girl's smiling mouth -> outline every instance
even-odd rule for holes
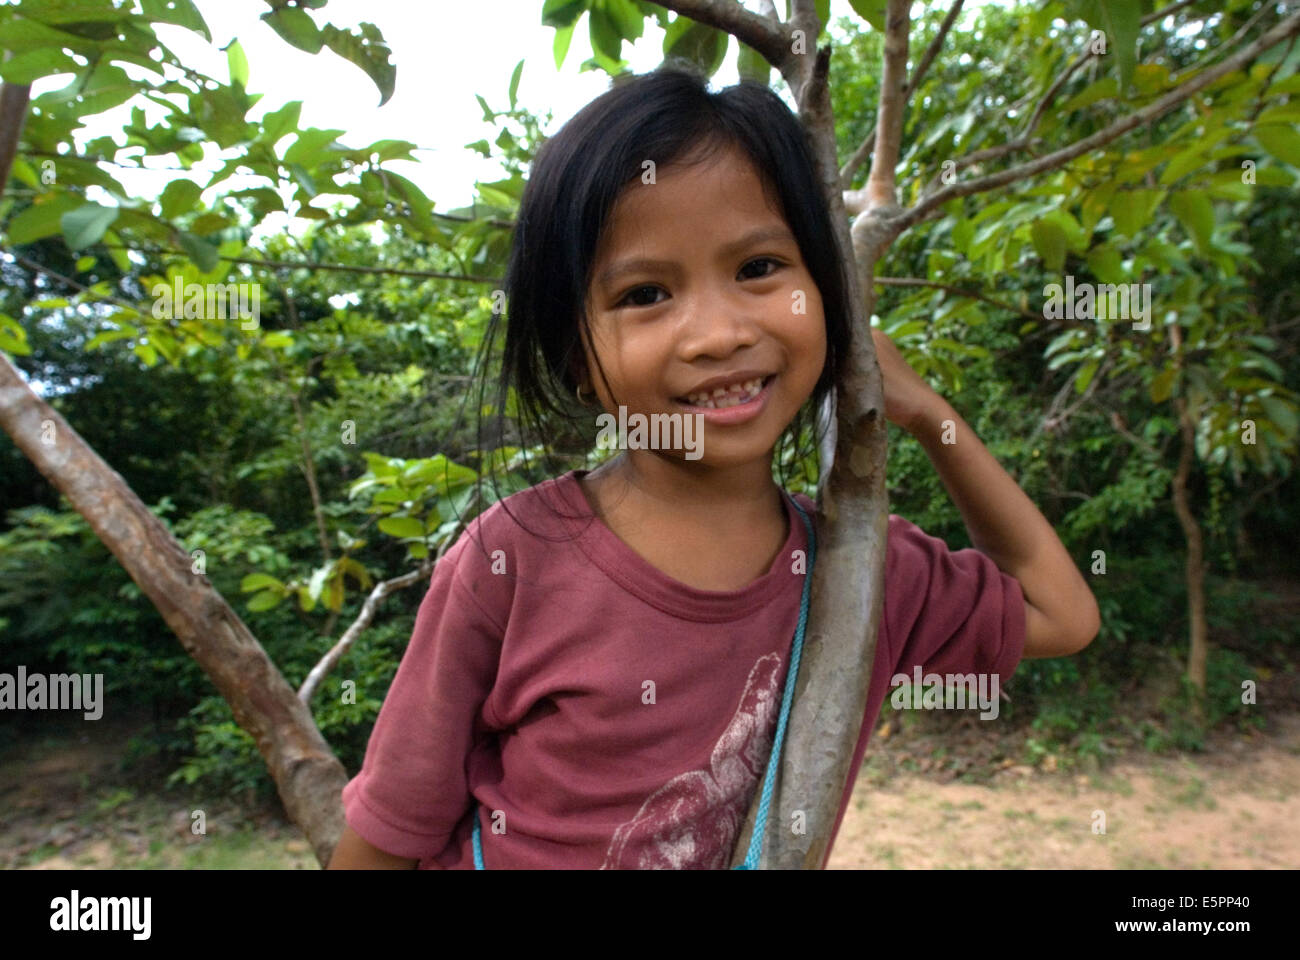
[[[776,374],[770,374],[764,377],[756,377],[727,386],[699,392],[686,397],[673,398],[675,402],[690,412],[704,416],[708,422],[724,425],[745,422],[757,416],[766,405]]]

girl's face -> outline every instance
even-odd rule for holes
[[[582,381],[596,391],[602,407],[617,417],[620,403],[632,414],[703,414],[699,459],[688,460],[683,450],[661,451],[659,455],[715,467],[737,466],[770,457],[778,437],[811,394],[823,370],[826,352],[825,322],[820,294],[802,259],[796,239],[779,212],[768,204],[758,173],[744,153],[731,146],[706,163],[657,169],[654,183],[635,181],[626,187],[616,203],[605,241],[597,252],[588,293],[588,317],[593,341],[585,345],[586,373]],[[714,387],[745,383],[749,392],[716,397]],[[758,398],[736,404],[753,393],[755,379],[763,384]],[[603,383],[592,352],[594,346],[609,384]]]

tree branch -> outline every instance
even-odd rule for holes
[[[229,262],[275,269],[294,269],[315,270],[453,280],[502,286],[505,280],[499,278],[452,274],[441,272],[396,268],[327,263],[316,263],[288,261],[276,261],[253,258],[230,257],[222,255],[219,259]],[[189,256],[184,251],[164,248],[144,248],[128,246],[123,244],[101,244],[107,248],[122,249],[149,255],[164,255]]]
[[[1041,320],[1043,315],[999,301],[979,292],[918,278],[892,277],[874,277],[873,282],[878,285],[904,287],[922,287],[938,289],[952,294],[982,301],[1003,310],[1036,320]]]
[[[1143,17],[1140,22],[1140,26],[1145,26],[1162,19],[1190,5],[1196,0],[1180,0],[1164,8],[1156,11]]]
[[[962,8],[965,0],[954,0],[934,39],[930,43],[920,62],[903,87],[903,97],[905,102],[909,101],[912,94],[918,89]],[[877,126],[873,126],[855,152],[841,169],[840,175],[844,190],[849,190],[853,178],[867,157],[871,155]],[[846,206],[856,202],[856,198],[852,199],[846,197]],[[855,214],[858,210],[849,210]]]
[[[105,302],[114,304],[138,316],[142,315],[142,311],[137,307],[114,297],[103,297],[90,288],[39,263],[8,251],[4,251],[14,258],[15,262],[31,271],[46,275],[79,292],[86,293],[96,297]]]
[[[261,644],[204,574],[195,573],[189,552],[114,471],[47,402],[36,396],[19,371],[0,352],[0,427],[82,517],[156,608],[188,654],[193,657],[229,705],[236,721],[252,738],[266,762],[290,818],[302,828],[324,866],[345,826],[339,795],[349,778],[307,711]]]
[[[1131,130],[1148,124],[1188,99],[1220,78],[1248,64],[1266,49],[1300,33],[1300,13],[1283,21],[1253,42],[1217,65],[1207,69],[1142,109],[1138,110],[1090,136],[1030,162],[963,183],[954,183],[922,198],[911,208],[891,221],[891,226],[900,231],[920,221],[929,212],[955,198],[989,190],[1060,167],[1066,162],[1109,143]]]
[[[734,0],[655,0],[659,5],[697,22],[711,26],[731,34],[763,55],[774,66],[782,70],[792,55],[789,40],[789,33],[785,26],[767,16],[751,12]]]
[[[0,85],[0,194],[3,194],[16,152],[30,97],[30,84],[18,85],[4,83]]]
[[[334,645],[311,670],[297,693],[298,699],[308,707],[321,681],[334,668],[372,621],[380,603],[385,597],[431,576],[432,564],[426,560],[418,568],[397,577],[377,583],[367,597],[358,616]]]
[[[869,212],[879,208],[887,209],[897,208],[896,169],[901,143],[903,113],[906,102],[903,91],[905,81],[910,25],[910,0],[888,0],[883,66],[877,115],[876,139],[870,170],[865,187],[865,211]]]
[[[910,99],[911,94],[918,89],[932,63],[946,40],[947,36],[960,13],[965,0],[954,0],[945,18],[941,23],[936,35],[928,46],[916,68],[903,88],[905,100]]]
[[[1090,40],[1079,56],[1059,75],[1040,100],[1018,139],[1027,143],[1028,139],[1037,127],[1044,113],[1054,100],[1060,89],[1078,69],[1094,56]]]

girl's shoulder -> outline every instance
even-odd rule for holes
[[[581,491],[571,472],[497,499],[466,524],[454,545],[446,551],[444,558],[459,566],[478,562],[496,563],[497,567],[524,554],[546,549],[548,544],[572,540],[590,518],[590,510],[582,501]],[[484,494],[491,491],[485,485]]]

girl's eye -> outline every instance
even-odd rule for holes
[[[651,285],[642,285],[630,290],[615,306],[620,307],[625,305],[644,307],[654,305],[660,301],[656,299],[644,300],[648,290],[650,295],[664,292],[661,288]],[[780,261],[769,257],[761,257],[748,262],[741,270],[742,275],[754,265],[770,265],[771,269],[753,275],[747,279],[760,279],[771,275],[783,265]]]
[[[648,285],[644,285],[631,289],[616,306],[621,306],[625,304],[633,306],[649,306],[658,301],[642,302],[635,302],[638,295],[642,295],[647,291],[654,293],[663,292],[657,287]]]
[[[751,267],[756,264],[772,264],[772,270],[760,273],[754,276],[754,278],[760,278],[769,276],[781,267],[781,262],[769,257],[762,257],[751,261],[744,266],[741,271],[742,274]]]

